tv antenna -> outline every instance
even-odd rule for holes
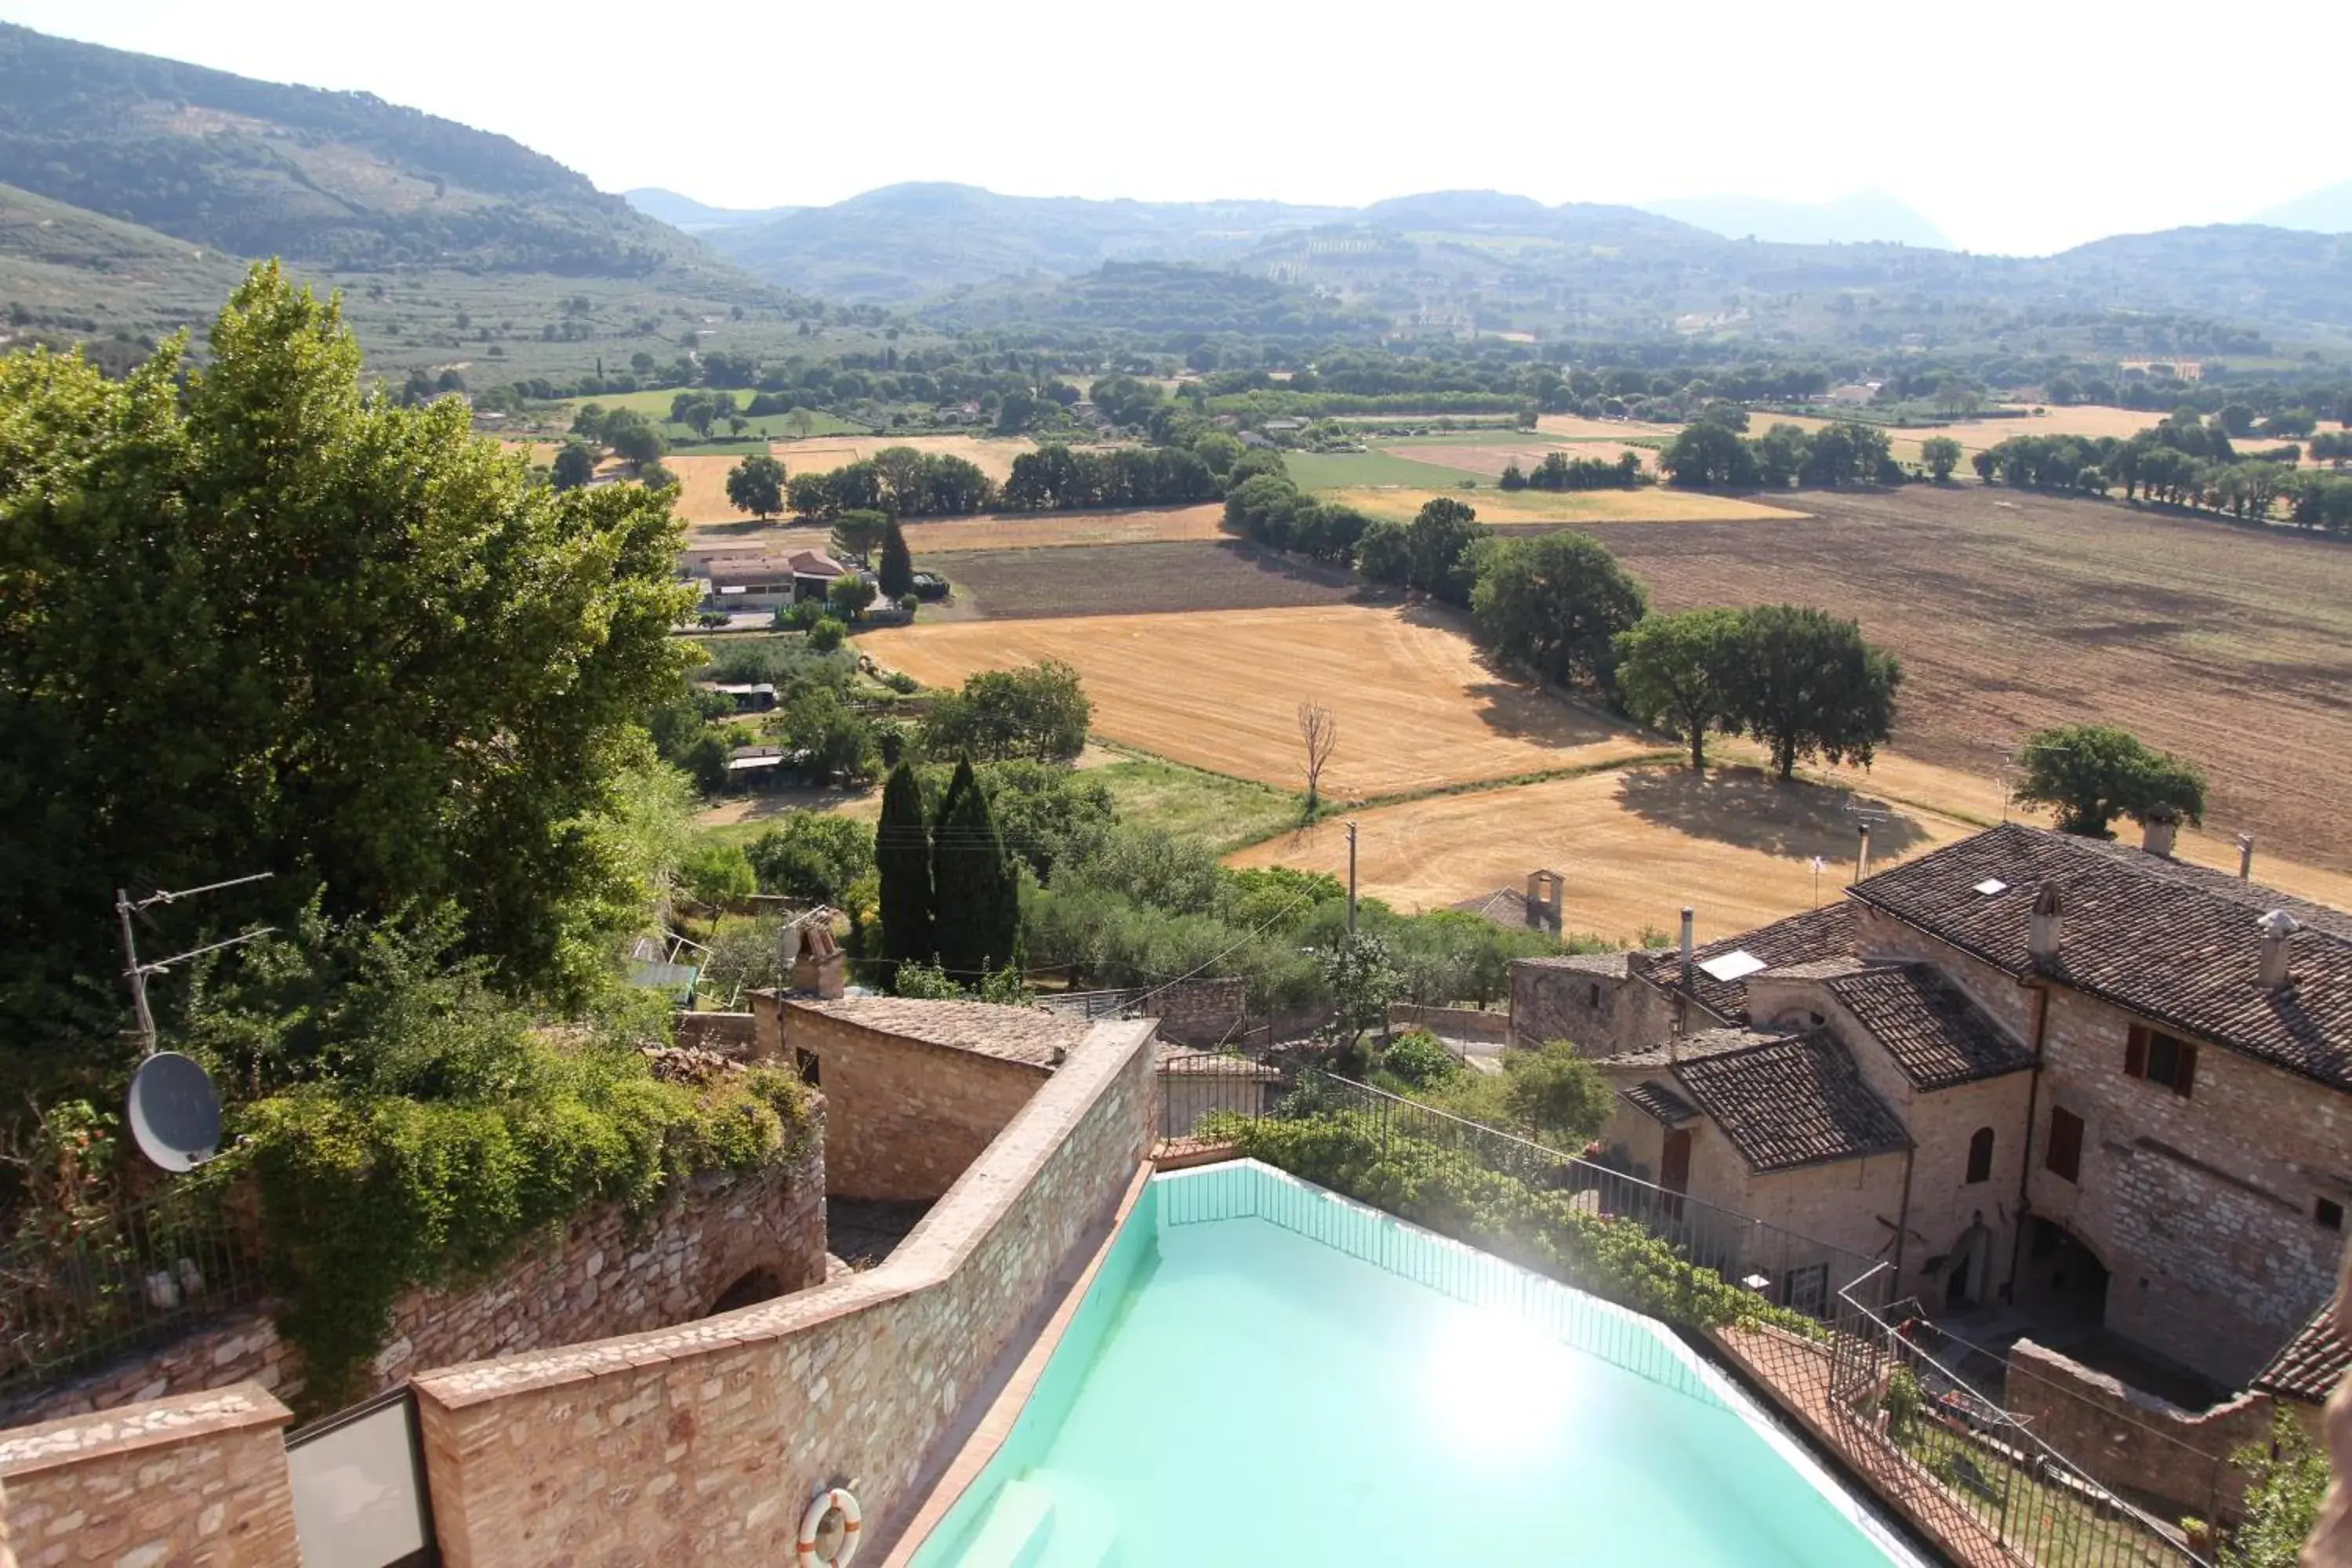
[[[185,1172],[211,1158],[218,1147],[221,1127],[219,1100],[203,1067],[191,1057],[158,1049],[157,1032],[147,995],[148,979],[169,972],[174,965],[267,935],[276,928],[262,927],[160,960],[142,961],[137,951],[132,916],[152,906],[262,880],[275,874],[266,871],[182,890],[160,890],[137,901],[118,888],[115,903],[126,954],[126,970],[144,1054],[128,1091],[127,1121],[142,1153],[165,1171]]]

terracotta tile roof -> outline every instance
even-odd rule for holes
[[[1773,968],[1852,953],[1853,914],[1843,900],[1696,948],[1694,958],[1699,964],[1743,949]],[[1695,973],[1691,994],[1700,1004],[1723,1017],[1744,1022],[1748,1017],[1745,981],[1721,982],[1701,972]],[[1679,990],[1680,955],[1670,948],[1635,955],[1635,970],[1661,986]]]
[[[2033,1058],[2025,1046],[2007,1034],[1972,1001],[1926,964],[1868,969],[1829,981],[1827,989],[1877,1038],[1913,1084],[1935,1090],[2028,1068]]]
[[[1696,1108],[1667,1086],[1653,1079],[1619,1088],[1618,1094],[1636,1109],[1669,1128],[1681,1126],[1696,1119],[1699,1113]]]
[[[1785,1032],[1752,1030],[1743,1026],[1698,1030],[1626,1052],[1597,1058],[1596,1065],[1606,1069],[1670,1068],[1682,1060],[1734,1052],[1777,1042],[1786,1037]]]
[[[1031,1066],[1053,1068],[1084,1038],[1091,1026],[1086,1021],[1042,1009],[976,1002],[876,996],[789,1002],[790,1008],[820,1014],[878,1032]]]
[[[1860,883],[1850,894],[2015,975],[2028,973],[2031,909],[2041,884],[2056,881],[2064,905],[2059,960],[2048,972],[2068,984],[2163,1024],[2342,1089],[2352,1089],[2352,917],[2228,876],[2120,846],[2010,823],[1905,863]],[[2293,940],[2290,984],[2274,992],[2257,984],[2261,915],[2283,908],[2305,928]],[[1990,879],[2005,886],[1991,895],[1974,890]]]
[[[1549,907],[1539,902],[1531,902],[1521,889],[1503,888],[1487,894],[1459,901],[1447,907],[1453,910],[1472,914],[1508,930],[1553,931]],[[1536,914],[1536,921],[1530,923],[1528,916],[1531,910]]]
[[[2324,1403],[2352,1363],[2352,1349],[2336,1329],[2337,1301],[2331,1298],[2251,1383],[2254,1390],[2312,1404]]]
[[[1907,1148],[1908,1137],[1891,1110],[1866,1088],[1850,1056],[1822,1031],[1809,1031],[1772,1038],[1747,1048],[1680,1061],[1673,1070],[1685,1094],[1721,1129],[1753,1172],[1771,1172]]]

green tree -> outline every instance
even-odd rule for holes
[[[1549,682],[1593,685],[1605,691],[1613,689],[1615,637],[1639,622],[1645,609],[1643,592],[1599,541],[1580,532],[1566,531],[1532,539],[1513,539],[1485,551],[1471,603],[1481,634],[1504,657],[1531,665]]]
[[[837,907],[849,903],[854,887],[877,866],[874,843],[854,820],[829,813],[796,811],[776,819],[748,848],[747,857],[756,877],[758,891]]]
[[[1374,521],[1364,529],[1355,549],[1359,571],[1367,580],[1391,586],[1403,586],[1411,572],[1411,562],[1406,528],[1390,520]]]
[[[1658,459],[1669,484],[1685,488],[1747,488],[1758,484],[1759,474],[1752,445],[1737,433],[1714,421],[1703,420],[1685,426]]]
[[[1504,1102],[1516,1121],[1554,1147],[1574,1150],[1594,1137],[1607,1121],[1614,1104],[1614,1089],[1605,1076],[1569,1041],[1553,1041],[1535,1051],[1511,1051],[1507,1056]]]
[[[1323,978],[1334,1003],[1334,1027],[1343,1044],[1352,1044],[1366,1031],[1385,1024],[1388,1007],[1404,994],[1405,981],[1384,939],[1371,932],[1342,935],[1320,955]]]
[[[2328,1458],[2295,1420],[2282,1411],[2274,1413],[2270,1445],[2251,1445],[2231,1456],[2231,1463],[2249,1475],[2242,1518],[2229,1534],[2221,1559],[2225,1568],[2295,1568],[2306,1560],[2303,1550],[2312,1534],[2330,1481]]]
[[[768,721],[768,729],[783,745],[803,754],[805,765],[823,780],[838,776],[854,784],[871,777],[878,762],[878,745],[872,724],[831,687],[812,685],[794,694],[782,713]]]
[[[1936,482],[1947,482],[1964,457],[1964,450],[1959,442],[1952,437],[1937,436],[1927,438],[1921,444],[1921,458]]]
[[[1901,671],[1895,658],[1865,643],[1855,622],[1837,619],[1819,610],[1789,605],[1754,607],[1742,613],[1731,655],[1727,728],[1735,728],[1769,745],[1780,777],[1789,779],[1798,760],[1819,755],[1833,763],[1868,763],[1891,730]]]
[[[861,564],[866,563],[873,551],[885,536],[891,519],[881,510],[859,508],[841,511],[835,520],[831,542],[835,549],[857,559]]]
[[[872,854],[878,873],[882,956],[894,976],[904,964],[928,961],[936,951],[931,932],[932,890],[931,838],[919,783],[911,765],[901,761],[886,783]]]
[[[697,902],[713,908],[753,894],[758,886],[753,866],[743,848],[736,845],[705,844],[688,851],[680,865],[680,882],[685,891]]]
[[[1617,689],[1629,713],[1642,721],[1678,736],[1688,744],[1693,770],[1704,770],[1706,735],[1725,720],[1737,673],[1732,661],[1739,644],[1739,613],[1723,609],[1702,609],[1647,618],[1615,637]]]
[[[877,575],[882,595],[895,601],[914,592],[914,564],[902,528],[895,517],[887,521],[880,544],[880,562]]]
[[[573,441],[564,444],[557,452],[551,465],[551,481],[557,490],[570,490],[585,487],[593,477],[597,459],[595,452],[584,443]]]
[[[737,510],[750,512],[763,521],[783,510],[786,478],[784,465],[770,454],[753,454],[743,458],[727,474],[726,493],[730,503]]]
[[[1045,762],[1066,762],[1076,758],[1085,744],[1093,710],[1074,668],[1059,661],[1042,661],[1024,669],[979,672],[969,678],[958,692],[933,699],[919,733],[921,749],[933,758],[966,753],[985,762],[1021,758]]]
[[[1005,849],[986,795],[975,780],[970,757],[960,760],[934,826],[932,849],[933,935],[940,964],[958,984],[971,984],[1017,958],[1020,928],[1019,883],[1013,861]]]
[[[1475,548],[1488,533],[1470,505],[1449,497],[1437,497],[1424,503],[1406,531],[1407,584],[1451,604],[1468,604],[1476,576]]]
[[[604,973],[606,935],[642,918],[646,891],[625,824],[630,773],[652,755],[639,721],[674,691],[693,653],[668,636],[693,597],[674,574],[681,531],[663,498],[630,485],[554,491],[473,433],[461,401],[404,409],[363,392],[361,353],[339,312],[265,264],[251,271],[212,328],[208,363],[192,366],[177,340],[113,383],[80,358],[34,352],[0,357],[0,924],[11,958],[0,992],[0,1038],[118,1046],[121,956],[102,913],[118,885],[184,887],[258,868],[279,874],[206,907],[226,930],[247,920],[288,923],[319,889],[333,919],[444,906],[459,910],[463,943],[515,989],[574,996]]]
[[[2061,832],[2093,837],[2112,837],[2110,824],[2118,814],[2142,820],[2158,810],[2175,811],[2193,823],[2201,821],[2206,781],[2199,769],[2180,758],[2149,748],[2128,731],[2108,725],[2083,724],[2045,729],[2027,737],[2021,747],[2021,776],[2014,793],[2018,799],[2055,808]]]
[[[875,583],[861,574],[846,573],[832,582],[827,590],[827,602],[834,614],[845,622],[855,622],[876,599],[877,592]]]
[[[643,416],[628,409],[614,409],[602,422],[602,439],[635,470],[642,472],[647,466],[656,464],[668,448],[655,426]]]

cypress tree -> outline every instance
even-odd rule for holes
[[[887,523],[881,542],[877,574],[879,589],[884,596],[894,601],[913,591],[913,562],[898,520],[893,516]]]
[[[1019,936],[1018,878],[996,825],[984,791],[978,785],[968,756],[961,760],[935,830],[933,849],[934,937],[941,967],[959,984],[976,988],[986,972],[1013,963]]]
[[[925,819],[920,786],[910,763],[902,761],[890,773],[885,788],[876,839],[876,858],[879,887],[882,953],[894,982],[898,963],[928,962],[934,954],[931,837]]]

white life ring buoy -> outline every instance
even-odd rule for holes
[[[862,1511],[855,1496],[845,1489],[833,1488],[818,1494],[809,1506],[801,1523],[796,1548],[797,1568],[848,1568],[857,1552]],[[842,1536],[835,1555],[828,1560],[818,1555],[817,1542],[829,1513],[838,1510],[842,1519]]]

